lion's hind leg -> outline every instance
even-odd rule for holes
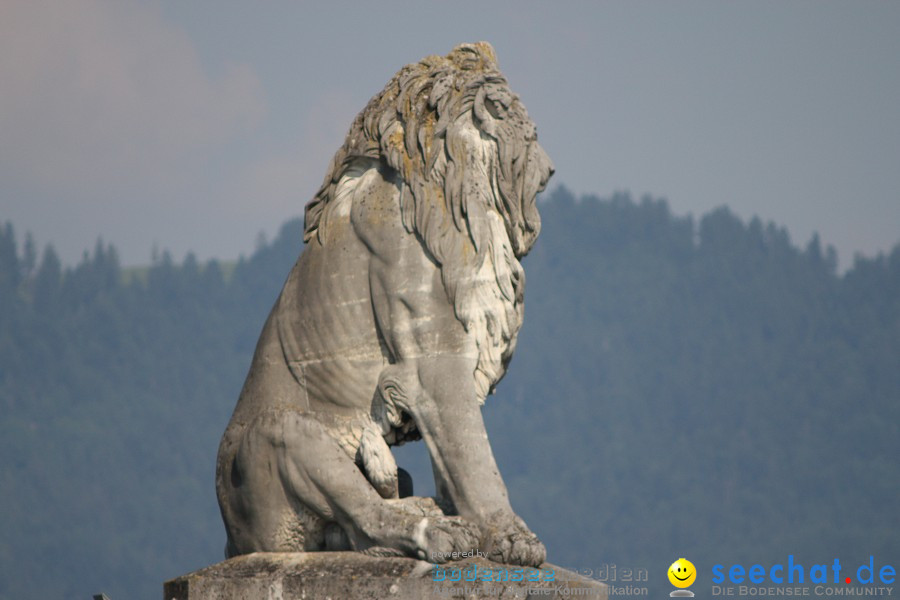
[[[309,414],[284,409],[259,416],[255,435],[244,438],[244,461],[251,459],[263,463],[255,465],[255,471],[277,477],[277,486],[287,505],[299,513],[310,510],[321,520],[323,549],[350,549],[377,553],[381,550],[424,559],[453,552],[471,551],[477,547],[480,531],[462,518],[444,516],[428,499],[384,499],[325,426]],[[279,511],[283,507],[270,496],[272,485],[261,486],[260,501],[253,504],[257,511]],[[281,515],[260,515],[258,522],[281,522]],[[262,550],[278,550],[278,543],[272,541]]]

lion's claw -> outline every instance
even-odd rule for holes
[[[460,517],[450,516],[429,517],[420,523],[421,530],[417,536],[420,554],[419,558],[435,563],[443,563],[453,559],[454,553],[471,553],[477,548],[481,533],[476,525]],[[421,553],[425,554],[424,558]]]
[[[486,557],[496,562],[536,567],[546,561],[546,547],[518,516],[498,520],[500,525],[492,528],[486,541],[485,546],[489,548]]]

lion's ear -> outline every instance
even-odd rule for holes
[[[486,103],[491,101],[487,96],[486,87],[482,86],[478,91],[475,98],[473,106],[473,111],[480,129],[487,134],[495,138],[497,137],[497,125],[496,120],[497,118],[488,107]]]

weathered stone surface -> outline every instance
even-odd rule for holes
[[[455,569],[464,570],[474,564],[482,574],[489,569],[493,575],[503,569],[512,571],[515,567],[497,564],[479,557],[442,565],[444,581],[435,581],[434,565],[416,559],[372,557],[352,552],[322,552],[318,553],[254,553],[233,558],[166,582],[164,589],[164,600],[272,600],[326,599],[339,600],[364,599],[419,600],[430,598],[460,598],[471,599],[494,598],[582,598],[607,599],[607,588],[604,584],[547,563],[536,569],[522,569],[542,581],[500,582],[450,580]]]
[[[342,147],[336,152],[319,192],[306,208],[305,245],[262,331],[247,379],[219,449],[216,480],[217,494],[228,538],[227,557],[257,552],[360,551],[440,561],[450,552],[479,552],[496,562],[536,566],[547,558],[544,545],[513,510],[484,428],[480,405],[506,372],[522,322],[525,278],[519,259],[530,250],[541,228],[536,199],[553,172],[552,163],[537,141],[536,127],[500,71],[492,46],[483,42],[459,45],[445,56],[429,56],[400,70],[355,119]],[[436,499],[402,497],[398,469],[389,446],[422,438],[434,465]]]

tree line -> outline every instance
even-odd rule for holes
[[[698,586],[714,564],[780,562],[790,553],[810,564],[839,557],[842,563],[898,562],[900,412],[900,248],[872,258],[858,257],[846,272],[838,273],[836,252],[816,238],[799,248],[783,228],[754,219],[746,223],[724,207],[697,218],[673,215],[665,201],[617,194],[609,198],[574,197],[561,187],[540,202],[544,231],[524,264],[527,276],[525,323],[509,373],[483,409],[491,440],[515,508],[546,543],[552,563],[598,572],[605,565],[648,570],[651,593],[666,594],[665,568],[682,555],[699,567]],[[75,267],[65,267],[51,245],[41,250],[29,234],[20,241],[11,223],[0,228],[0,530],[0,598],[46,597],[81,598],[103,591],[113,598],[156,598],[163,580],[222,560],[224,536],[213,489],[215,452],[244,378],[263,321],[302,245],[301,222],[295,219],[237,263],[201,262],[191,255],[178,263],[165,251],[144,269],[122,269],[115,248],[100,241]],[[421,492],[429,491],[427,455],[420,442],[397,451]]]

